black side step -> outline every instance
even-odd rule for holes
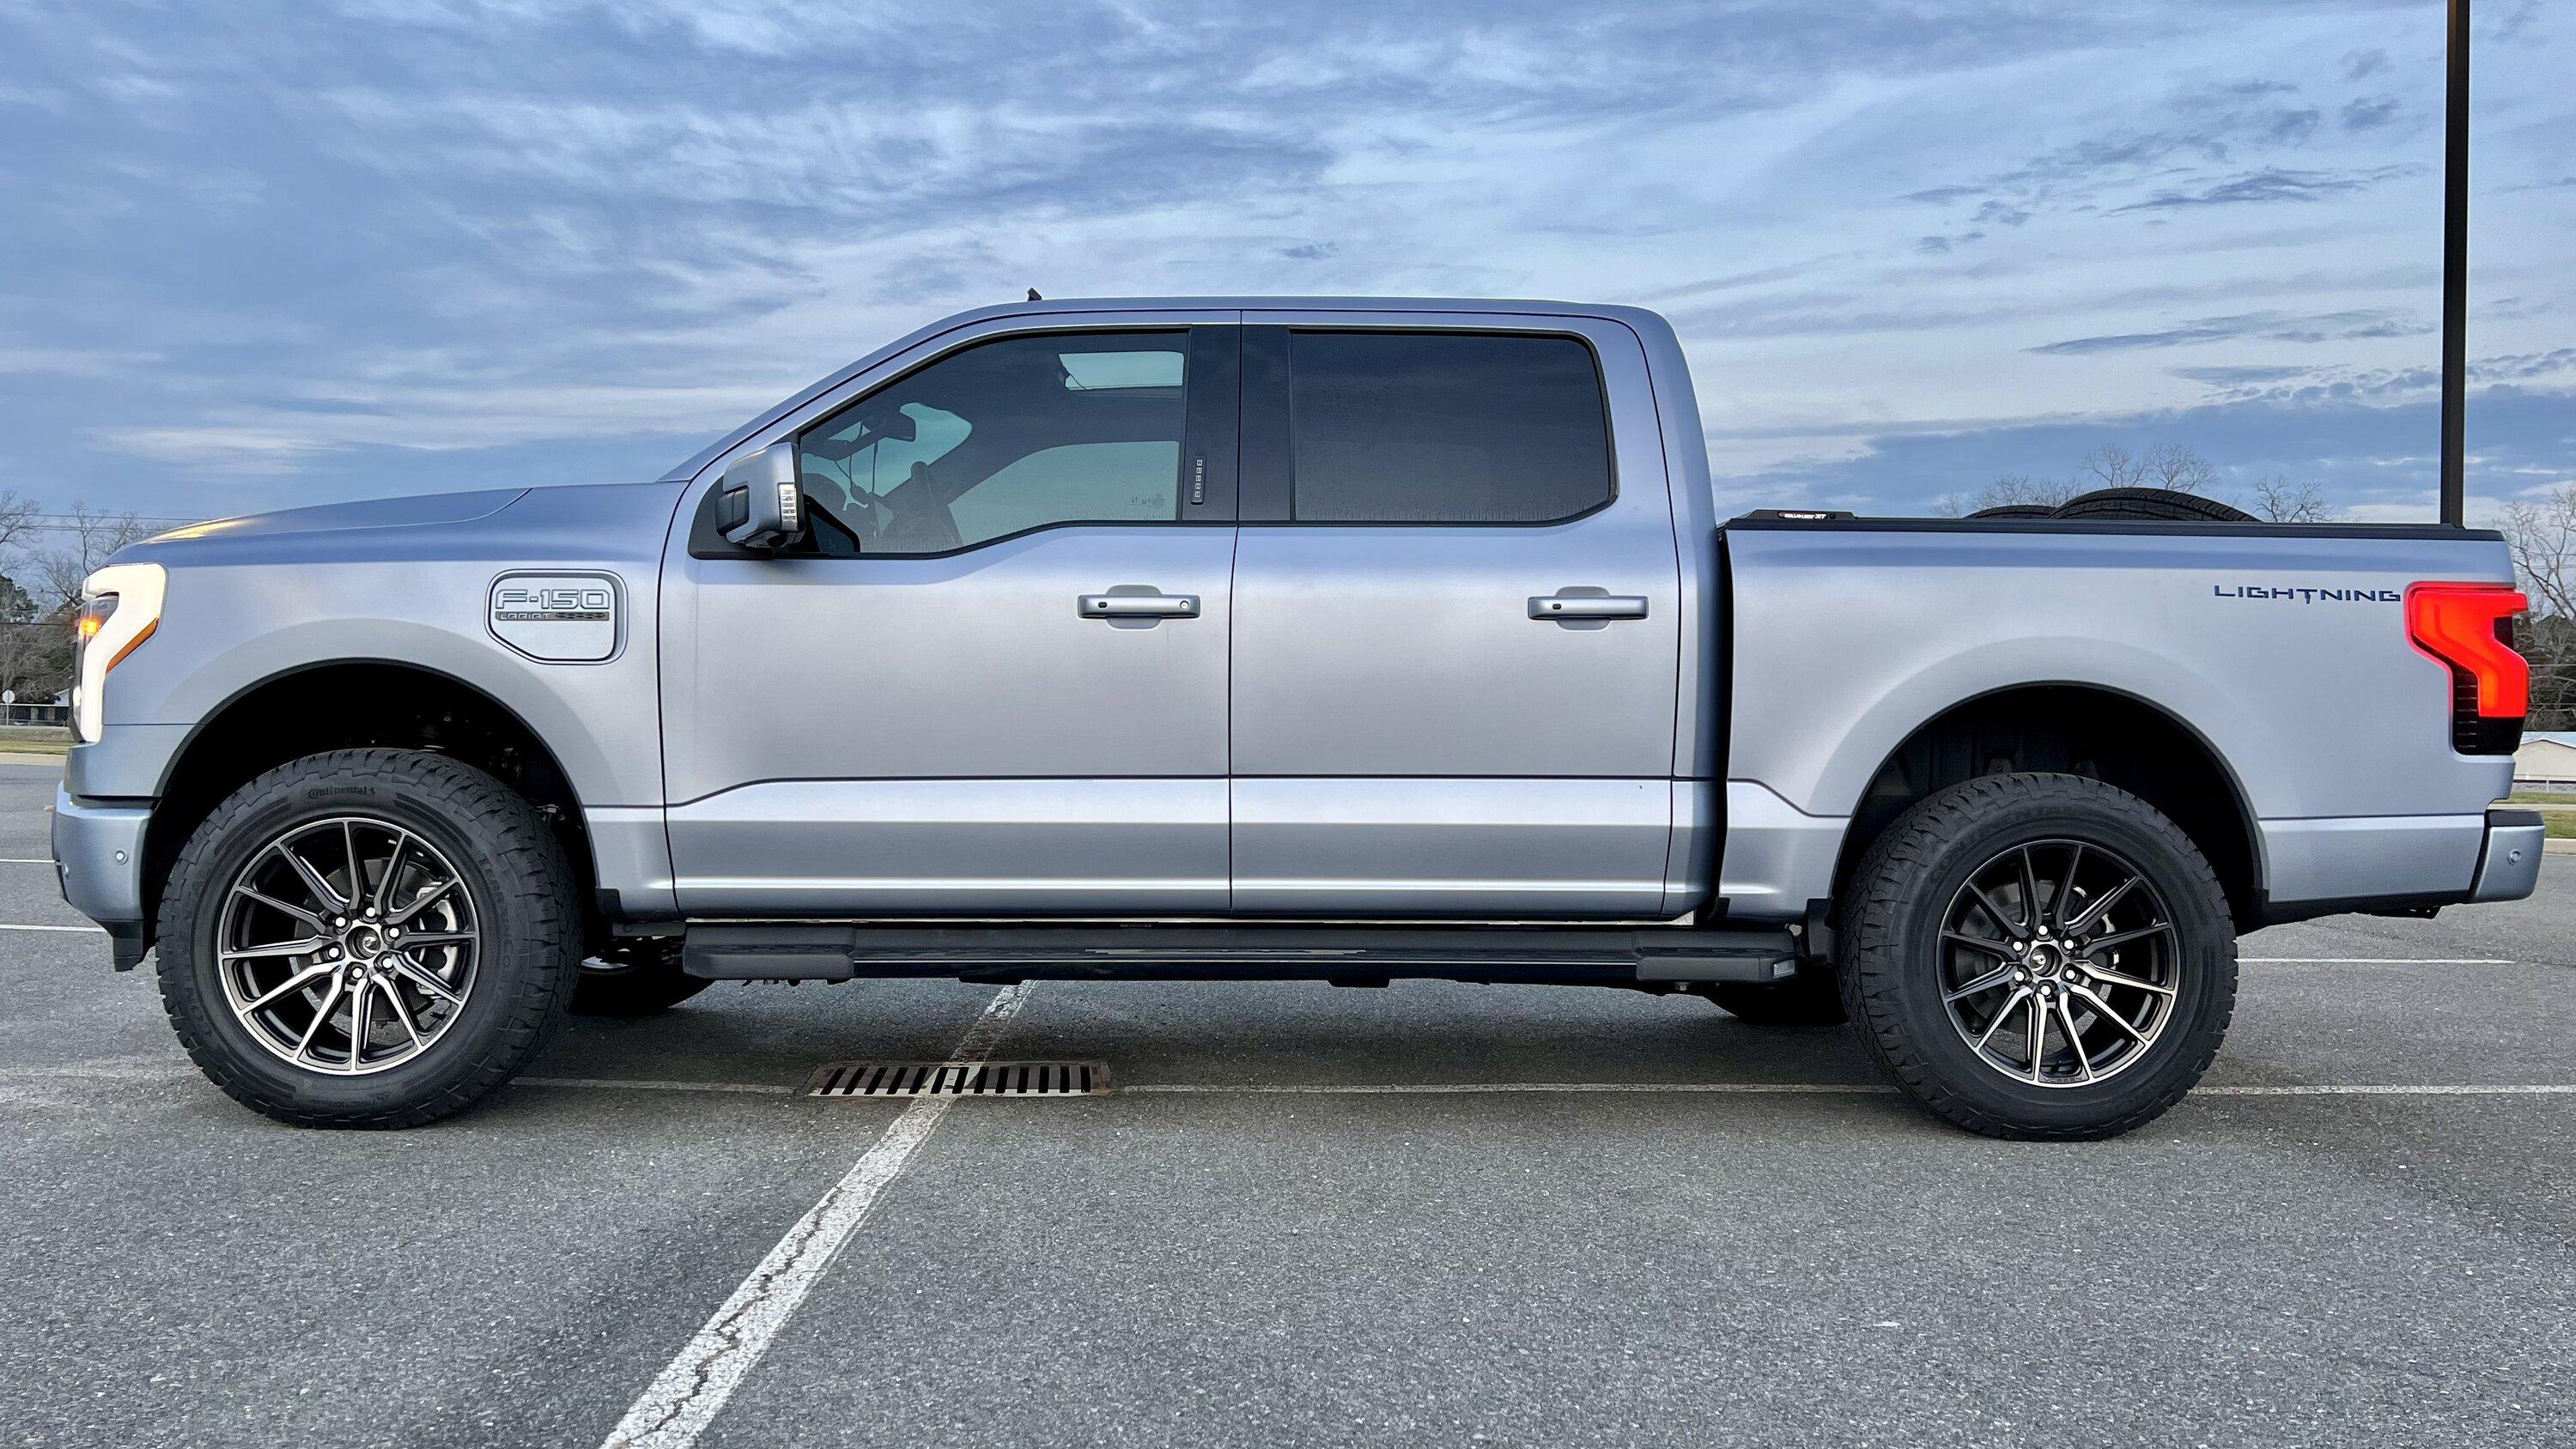
[[[950,925],[751,922],[691,922],[682,958],[687,974],[708,979],[848,980],[857,977],[946,977],[999,984],[1031,979],[1182,979],[1321,980],[1370,986],[1397,978],[1614,984],[1778,981],[1795,973],[1801,942],[1791,931],[1637,927],[1409,926],[1311,926],[1292,923],[1083,925],[1003,924]]]

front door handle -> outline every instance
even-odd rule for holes
[[[1541,620],[1575,619],[1591,620],[1643,619],[1648,615],[1648,600],[1643,596],[1596,595],[1560,595],[1532,596],[1527,600],[1528,617]]]
[[[1081,617],[1102,619],[1195,617],[1201,613],[1200,597],[1193,595],[1135,594],[1084,594],[1077,598]]]

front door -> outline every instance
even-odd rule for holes
[[[694,915],[831,912],[846,915],[1221,912],[1228,901],[1227,702],[1233,530],[1230,489],[1234,448],[1236,328],[1011,335],[950,351],[806,428],[797,438],[814,539],[788,557],[749,557],[727,547],[701,515],[671,573],[664,681],[669,832],[679,905]]]
[[[1641,345],[1614,324],[1432,318],[1416,332],[1321,313],[1244,332],[1243,510],[1234,592],[1233,908],[1250,914],[1648,918],[1662,912],[1672,825],[1679,573],[1671,506]]]

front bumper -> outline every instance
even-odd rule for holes
[[[2545,817],[2536,810],[2497,807],[2487,812],[2484,844],[2470,894],[2471,903],[2529,898],[2536,890],[2546,835]]]
[[[68,903],[107,930],[114,944],[118,970],[138,964],[146,948],[144,913],[143,842],[151,811],[146,807],[98,805],[75,800],[66,789],[58,788],[51,829],[51,846],[61,892]]]

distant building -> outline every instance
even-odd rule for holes
[[[2515,756],[2514,781],[2517,786],[2527,788],[2557,787],[2576,788],[2576,732],[2526,732]]]

